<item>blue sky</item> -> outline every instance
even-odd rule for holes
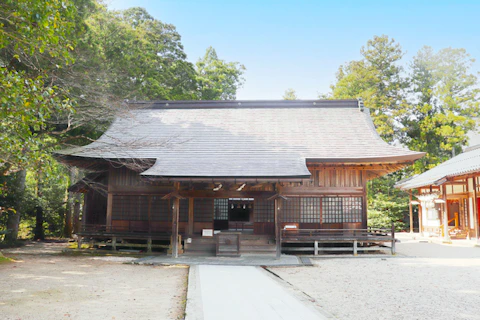
[[[287,88],[295,89],[300,99],[316,99],[319,93],[326,93],[335,79],[335,73],[340,65],[352,60],[360,59],[360,48],[375,35],[387,35],[398,42],[406,53],[404,60],[405,65],[423,45],[428,45],[437,50],[445,47],[464,48],[473,58],[480,59],[480,0],[472,1],[463,0],[451,1],[434,0],[428,1],[375,1],[371,0],[339,1],[250,1],[209,1],[177,0],[173,1],[121,0],[106,0],[111,9],[123,9],[135,6],[145,7],[150,14],[161,21],[175,25],[180,34],[189,61],[194,62],[203,55],[208,46],[213,46],[222,60],[241,62],[247,69],[245,76],[246,82],[237,95],[237,99],[280,99]],[[474,64],[474,71],[480,70],[480,62]]]

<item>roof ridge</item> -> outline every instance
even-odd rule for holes
[[[171,101],[167,100],[149,101],[124,101],[128,104],[135,105],[143,105],[147,109],[193,109],[206,108],[210,109],[225,108],[233,109],[242,108],[359,108],[358,100],[354,99],[332,100],[319,99],[315,100],[177,100]]]

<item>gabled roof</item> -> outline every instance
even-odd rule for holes
[[[480,173],[480,145],[478,145],[467,149],[466,148],[465,152],[444,162],[433,168],[421,174],[399,183],[395,186],[405,190],[427,186],[434,185],[441,185],[446,179],[458,176],[477,172]]]
[[[412,162],[425,154],[389,145],[380,138],[375,130],[367,109],[360,111],[357,100],[304,100],[282,101],[179,101],[137,102],[130,105],[136,108],[126,116],[118,117],[104,135],[92,144],[59,152],[59,154],[86,158],[119,159],[141,158],[156,159],[155,165],[141,174],[168,177],[309,177],[310,173],[306,166],[306,161],[362,163],[401,163]]]

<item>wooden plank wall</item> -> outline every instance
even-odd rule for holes
[[[312,174],[311,178],[299,182],[291,183],[281,182],[276,192],[281,192],[288,196],[307,197],[338,196],[350,196],[361,197],[365,200],[363,204],[364,210],[363,223],[366,227],[366,191],[367,171],[350,167],[333,167],[329,166],[323,167],[309,167]],[[109,198],[113,199],[112,195],[165,195],[172,190],[174,184],[166,182],[150,182],[142,180],[138,173],[126,168],[112,168],[109,172]],[[227,198],[231,197],[260,198],[270,197],[274,192],[274,183],[249,185],[241,192],[235,192],[226,188],[214,193],[207,185],[205,189],[183,190],[184,196],[197,198]],[[213,211],[212,209],[212,221],[195,221],[190,227],[185,226],[186,231],[198,233],[204,228],[213,228]],[[273,222],[262,221],[262,223],[255,223],[255,231],[261,233],[272,233]],[[164,229],[163,223],[156,223],[161,225],[150,226],[158,230]],[[109,221],[107,214],[107,223],[111,220],[111,209]]]

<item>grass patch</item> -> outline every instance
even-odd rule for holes
[[[78,249],[78,245],[77,242],[69,242],[68,246],[66,247],[69,249]],[[82,249],[89,249],[90,247],[91,246],[87,243],[82,243],[81,248]]]
[[[13,260],[9,258],[4,256],[0,253],[0,264],[6,263],[13,262]]]

